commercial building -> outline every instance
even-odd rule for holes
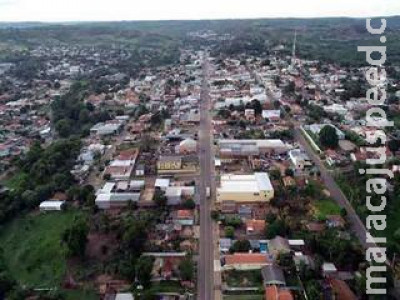
[[[224,201],[247,202],[269,202],[274,196],[274,190],[272,186],[271,182],[267,173],[256,173],[249,175],[239,175],[227,174],[221,176],[221,186],[217,190],[217,201],[220,202]]]
[[[225,139],[220,139],[218,142],[220,150],[221,157],[237,157],[253,155],[268,154],[278,154],[285,153],[288,149],[287,145],[283,141],[278,139],[260,140],[255,139],[253,140],[247,140]]]

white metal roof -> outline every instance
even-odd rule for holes
[[[164,178],[157,178],[155,182],[155,187],[168,187],[170,184],[170,179]]]
[[[118,293],[116,296],[115,300],[134,300],[134,298],[132,294],[130,293]]]
[[[57,208],[61,208],[61,206],[66,202],[64,201],[49,200],[47,201],[43,201],[42,204],[41,202],[39,207],[42,208],[52,208],[56,207]]]
[[[289,244],[289,245],[294,246],[304,246],[305,244],[304,240],[288,240]]]
[[[252,192],[269,191],[273,190],[273,188],[267,173],[256,173],[248,175],[239,175],[227,174],[221,176],[221,187],[218,189],[223,192]]]

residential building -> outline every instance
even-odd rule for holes
[[[182,160],[181,156],[160,156],[160,157],[157,163],[157,170],[160,172],[165,172],[172,171],[181,170],[182,166]]]
[[[257,253],[236,253],[224,256],[224,263],[222,267],[223,270],[260,270],[264,266],[268,265],[273,263],[267,258],[269,257],[265,254]]]
[[[303,151],[299,149],[294,149],[290,151],[289,152],[289,157],[292,164],[296,170],[298,170],[303,171],[303,170],[312,166],[312,162],[308,155]]]

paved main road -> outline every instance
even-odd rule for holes
[[[200,120],[199,135],[200,164],[201,172],[198,184],[198,191],[200,202],[200,252],[198,264],[198,291],[197,296],[199,300],[210,300],[214,299],[214,276],[213,261],[214,257],[213,248],[213,225],[211,215],[212,200],[215,194],[214,167],[212,152],[212,128],[211,105],[211,101],[209,93],[208,78],[208,61],[205,55],[203,65],[203,78],[201,94],[200,111],[201,116]],[[212,197],[207,198],[206,191],[206,187],[211,187],[211,193]]]

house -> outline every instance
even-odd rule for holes
[[[235,201],[223,201],[221,204],[220,208],[222,213],[227,214],[229,214],[236,213],[237,209],[237,205]]]
[[[294,254],[293,260],[296,266],[296,268],[298,271],[300,270],[302,266],[306,266],[311,269],[314,270],[315,268],[315,263],[311,256],[303,254],[302,252],[295,252],[295,256]]]
[[[335,103],[333,104],[328,106],[324,106],[323,109],[328,113],[336,113],[340,115],[346,115],[348,111],[348,109],[344,107],[344,106],[340,104]]]
[[[265,231],[265,227],[266,223],[265,220],[246,220],[245,224],[246,228],[246,233],[249,235],[254,235],[263,234]]]
[[[186,154],[195,153],[197,150],[197,142],[194,140],[190,138],[187,138],[179,143],[179,144],[176,148],[176,152],[180,154]]]
[[[116,123],[99,123],[93,126],[90,130],[91,134],[100,135],[98,136],[114,135],[120,132],[120,131],[122,127],[122,123],[118,122],[114,122]]]
[[[250,175],[242,175],[226,174],[221,176],[220,186],[217,190],[217,202],[229,201],[233,201],[241,203],[246,202],[269,202],[274,196],[274,190],[272,186],[271,182],[267,173],[255,173]]]
[[[268,245],[268,250],[271,255],[276,258],[281,254],[291,253],[291,249],[288,240],[282,237],[278,236],[273,239],[269,240]]]
[[[166,198],[167,196],[167,204],[170,205],[180,205],[183,197],[192,197],[195,193],[195,187],[193,186],[171,186],[166,188],[165,193]]]
[[[303,151],[299,149],[294,149],[290,151],[289,152],[289,157],[292,164],[296,170],[303,171],[303,170],[312,166],[312,164],[311,160],[307,154]]]
[[[299,251],[304,250],[305,245],[305,241],[301,239],[297,239],[295,240],[288,240],[288,243],[292,251],[293,250]]]
[[[337,269],[335,265],[333,263],[325,262],[324,262],[322,266],[322,272],[324,277],[330,277],[336,274],[337,273]]]
[[[181,170],[182,168],[182,160],[181,156],[160,156],[160,157],[157,163],[157,170],[162,173],[165,172]]]
[[[267,286],[265,289],[265,300],[293,300],[294,298],[290,290],[281,288],[275,285],[270,285],[272,286]]]
[[[194,224],[194,215],[192,210],[178,210],[176,214],[176,223],[177,223],[183,226],[193,226]]]
[[[110,179],[117,180],[129,180],[133,171],[133,166],[129,165],[128,166],[110,165],[111,166],[107,166],[104,172],[105,175],[109,175],[110,177]]]
[[[137,165],[136,168],[135,172],[135,176],[139,176],[140,177],[145,175],[145,166],[141,164],[139,165]]]
[[[264,266],[268,265],[272,263],[268,258],[266,254],[256,253],[235,253],[233,254],[227,255],[223,258],[224,264],[222,268],[224,270],[259,270]]]
[[[63,208],[65,204],[65,201],[49,200],[48,201],[44,201],[40,203],[39,207],[40,211],[61,211]]]
[[[284,286],[287,284],[286,283],[283,271],[280,267],[274,264],[270,264],[272,265],[267,265],[263,267],[262,266],[261,272],[263,280],[264,285],[267,286],[275,285],[278,286]]]
[[[328,227],[333,228],[344,228],[346,223],[342,216],[338,215],[329,215],[327,216],[326,217],[326,223]]]
[[[280,120],[281,116],[281,111],[279,110],[263,110],[262,113],[262,117],[270,122],[276,122]]]

